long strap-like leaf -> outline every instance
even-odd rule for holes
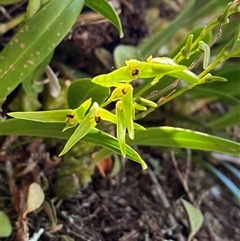
[[[56,0],[52,0],[47,4],[34,16],[26,23],[8,44],[0,54],[0,84],[1,88],[0,95],[0,101],[3,101],[27,76],[33,72],[36,68],[54,49],[62,40],[70,30],[81,10],[85,0],[66,0],[62,1]]]

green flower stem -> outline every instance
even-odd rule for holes
[[[160,99],[157,104],[157,107],[151,107],[147,109],[148,110],[142,112],[137,115],[136,116],[136,120],[144,118],[146,115],[153,111],[157,108],[161,106],[175,98],[192,88],[197,85],[198,85],[197,83],[195,84],[188,85],[176,92],[166,98],[162,98],[162,100]]]
[[[201,72],[198,76],[200,79],[202,78],[207,74],[213,69],[217,66],[223,61],[220,60],[215,60],[217,61],[212,62],[206,69]]]
[[[236,1],[233,3],[229,3],[227,7],[224,11],[223,13],[222,13],[215,19],[206,26],[205,27],[202,31],[198,38],[192,43],[191,50],[193,50],[204,37],[214,28],[218,25],[220,25],[220,30],[222,24],[226,24],[228,23],[227,18],[233,14],[239,12],[240,12],[240,8],[239,3],[236,3]],[[182,55],[182,52],[179,52],[174,58],[174,62],[175,60],[178,64],[179,63],[186,58]],[[224,13],[226,16],[224,16],[225,21],[222,20]],[[227,15],[226,14],[227,12]]]
[[[112,102],[111,100],[108,100],[106,101],[99,106],[102,108],[103,108]]]
[[[134,99],[139,96],[140,96],[153,86],[151,83],[153,82],[157,83],[154,81],[157,80],[158,78],[158,82],[163,76],[163,75],[159,76],[156,76],[153,80],[153,81],[151,81],[148,85],[144,86],[144,87],[134,94]]]
[[[214,19],[211,23],[204,28],[201,33],[196,40],[192,43],[191,50],[192,50],[197,46],[198,46],[199,43],[211,30],[216,27],[219,23],[217,19]],[[181,50],[174,58],[174,61],[177,63],[179,63],[185,59],[184,55],[183,57]]]
[[[223,62],[227,60],[230,56],[231,52],[233,52],[235,47],[236,47],[238,40],[240,36],[240,23],[237,28],[235,34],[231,41],[227,44],[217,56],[215,60],[204,70],[203,71],[198,77],[201,78],[203,77],[218,65]]]

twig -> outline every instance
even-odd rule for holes
[[[23,1],[22,1],[16,4],[12,5],[12,6],[8,11],[9,14],[11,14],[15,11],[19,9],[20,9],[20,7],[26,3],[27,3],[27,0]]]
[[[215,232],[214,231],[210,223],[209,224],[208,216],[207,218],[208,214],[207,216],[205,212],[204,217],[205,223],[207,227],[208,232],[210,237],[210,241],[217,241]]]
[[[0,11],[6,19],[10,20],[13,18],[11,16],[6,10],[3,6],[0,6]],[[1,18],[2,20],[2,17]]]
[[[100,207],[96,208],[96,209],[93,213],[88,216],[84,218],[83,217],[81,221],[83,221],[81,222],[87,221],[96,217],[97,217],[97,215],[102,209],[102,207]]]
[[[91,240],[90,237],[87,237],[73,231],[69,230],[69,233],[75,235],[78,239],[79,241],[82,240],[82,241]]]
[[[103,203],[101,206],[104,211],[108,214],[113,221],[116,221],[116,219],[111,213],[108,209]]]
[[[162,201],[163,205],[165,209],[170,209],[170,204],[159,182],[153,171],[148,166],[148,172],[150,177],[152,181],[156,187],[156,191],[159,197]],[[171,225],[174,226],[178,225],[178,224],[175,218],[169,210],[168,215],[169,220]],[[184,238],[181,233],[179,233],[178,240],[180,241],[184,241]]]
[[[205,197],[208,197],[210,193],[209,190],[207,190],[202,193],[201,194],[199,198],[196,206],[200,209],[200,207],[205,199],[207,198]]]
[[[188,180],[189,175],[191,167],[191,150],[189,149],[187,149],[187,153],[186,166],[185,174],[185,178]]]
[[[190,202],[194,204],[195,204],[195,201],[193,195],[190,190],[188,184],[188,178],[190,167],[191,157],[191,153],[189,149],[187,156],[187,160],[185,161],[187,162],[186,166],[186,170],[184,175],[181,173],[178,167],[178,164],[176,160],[175,155],[173,151],[171,151],[171,159],[173,163],[174,167],[178,177],[181,182],[184,189],[188,197]]]
[[[144,98],[148,99],[152,99],[152,98],[157,96],[167,91],[175,88],[180,80],[181,79],[178,79],[176,80],[172,83],[164,88],[160,90],[156,90],[152,91],[149,95]]]

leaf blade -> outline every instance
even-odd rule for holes
[[[0,101],[4,100],[16,87],[19,84],[30,74],[34,71],[39,64],[49,55],[65,36],[74,23],[85,2],[82,0],[67,0],[60,3],[56,0],[53,0],[48,3],[34,16],[29,20],[13,38],[0,54],[1,65],[0,76],[1,91],[0,94]]]
[[[213,151],[222,153],[226,153],[238,156],[240,156],[240,144],[236,142],[204,133],[190,130],[186,129],[166,126],[162,127],[158,127],[148,128],[143,131],[136,131],[134,140],[127,139],[127,143],[131,145],[143,145],[160,146],[180,148],[187,148],[197,150],[209,151]]]
[[[182,204],[188,216],[189,223],[190,225],[190,229],[191,229],[188,237],[188,241],[190,241],[198,231],[202,225],[204,219],[202,214],[200,210],[195,207],[190,203],[183,199],[181,199]]]
[[[0,237],[9,237],[11,235],[12,231],[12,227],[9,217],[2,211],[0,211]]]
[[[121,22],[116,12],[112,6],[105,0],[91,1],[93,0],[85,0],[85,4],[89,7],[95,11],[99,13],[109,20],[109,21],[118,29],[119,33],[121,39],[124,35],[122,28]]]
[[[72,113],[72,110],[70,109],[65,109],[61,110],[45,111],[21,112],[11,112],[7,114],[10,116],[18,119],[35,121],[39,122],[54,123],[65,123],[66,117],[68,114]]]
[[[49,138],[54,138],[66,140],[70,138],[70,137],[74,131],[74,128],[68,130],[64,132],[61,132],[65,125],[62,123],[45,123],[15,119],[0,121],[0,136],[12,135],[25,136],[33,136]],[[121,154],[120,148],[119,147],[118,140],[114,137],[104,132],[94,128],[87,135],[82,138],[82,141],[91,143],[102,146],[116,153]],[[132,148],[128,145],[126,145],[126,157],[136,162],[141,164],[143,170],[147,168],[147,165],[137,152]]]
[[[98,85],[90,81],[92,80],[88,78],[82,78],[84,79],[80,79],[73,81],[69,87],[68,92],[68,103],[70,108],[76,108],[81,104],[88,98],[92,98],[92,102],[97,102],[99,105],[106,100],[109,95],[110,91],[110,89],[106,87]],[[80,93],[82,94],[80,96],[79,92]]]
[[[240,117],[239,106],[235,106],[230,110],[219,118],[214,120],[209,123],[208,124],[209,127],[215,129],[221,129],[230,126],[232,126],[239,123]]]

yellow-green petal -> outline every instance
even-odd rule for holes
[[[89,114],[87,114],[84,118],[80,124],[71,136],[64,147],[64,148],[60,154],[58,155],[60,156],[64,155],[67,152],[80,140],[86,135],[96,126],[96,122],[94,117],[92,118],[91,119]]]
[[[129,137],[132,139],[134,139],[134,133],[133,116],[133,87],[130,85],[128,85],[128,89],[126,94],[123,96],[122,100],[123,112]]]
[[[92,102],[92,99],[90,98],[88,99],[81,104],[78,108],[74,110],[74,113],[78,122],[81,122],[82,121],[84,117]]]
[[[124,158],[126,155],[126,143],[125,139],[126,135],[126,126],[124,114],[123,115],[122,102],[120,101],[119,100],[116,104],[116,108],[117,126],[117,137],[119,144],[121,152]]]

